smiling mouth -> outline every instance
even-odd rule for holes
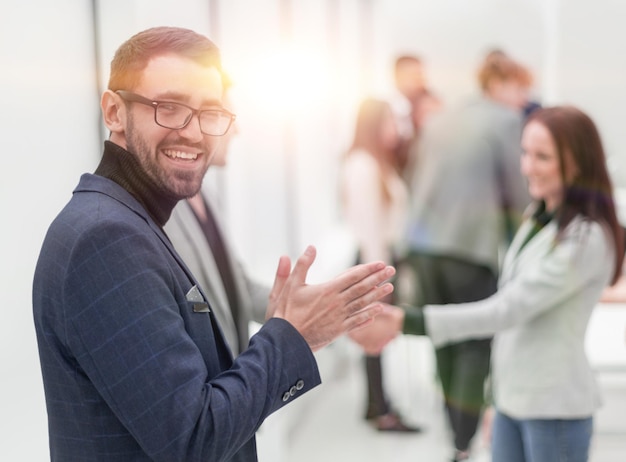
[[[193,153],[174,150],[164,150],[163,153],[168,157],[172,159],[192,160],[196,160],[197,159],[199,154],[197,153]]]

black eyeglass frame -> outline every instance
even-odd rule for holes
[[[175,130],[183,129],[190,123],[194,116],[198,117],[200,129],[203,134],[211,136],[224,136],[229,130],[237,116],[224,108],[214,109],[196,109],[182,103],[174,101],[155,101],[130,91],[122,90],[118,90],[114,92],[119,95],[124,100],[130,102],[134,102],[150,106],[154,108],[154,120],[156,124],[164,128]],[[185,122],[179,126],[172,127],[164,125],[157,120],[157,109],[160,104],[173,104],[184,107],[190,110],[191,114]],[[229,122],[222,134],[207,133],[203,131],[200,116],[202,112],[220,113],[229,117]]]

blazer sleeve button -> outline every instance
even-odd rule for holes
[[[297,390],[302,390],[304,387],[304,381],[302,380],[298,380],[295,386]]]

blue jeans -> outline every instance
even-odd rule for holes
[[[593,429],[593,421],[592,417],[580,419],[515,419],[496,411],[493,422],[492,433],[492,462],[587,462]]]

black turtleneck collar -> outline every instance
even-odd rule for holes
[[[174,207],[178,201],[157,187],[142,168],[134,155],[112,142],[107,140],[105,143],[103,156],[99,165],[94,173],[98,175],[109,179],[120,185],[138,200],[159,226],[163,227],[169,218]]]

